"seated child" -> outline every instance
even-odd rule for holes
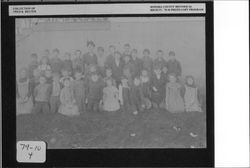
[[[90,112],[95,112],[99,111],[100,102],[102,98],[103,88],[104,86],[103,81],[98,74],[99,73],[93,72],[94,73],[90,74],[90,78],[88,82],[87,99],[87,110]]]
[[[43,73],[47,70],[51,70],[51,68],[49,64],[49,60],[47,56],[43,56],[41,60],[41,62],[39,66],[38,65],[38,69],[43,76],[45,74]]]
[[[33,106],[32,96],[31,89],[31,85],[30,81],[28,77],[27,71],[26,69],[22,69],[20,73],[20,76],[18,80],[17,79],[16,92],[17,96],[16,105],[16,113],[17,115],[22,114],[27,114],[31,113]]]
[[[141,82],[142,91],[143,97],[143,104],[145,104],[145,108],[148,109],[150,109],[152,107],[151,100],[151,85],[150,81],[151,82],[149,77],[148,72],[147,70],[142,70],[140,78]]]
[[[117,88],[113,84],[113,80],[114,79],[110,78],[106,80],[106,85],[107,85],[103,90],[103,110],[106,111],[110,112],[119,110],[120,109],[119,98],[119,92]]]
[[[137,115],[136,114],[139,112],[145,109],[145,104],[143,102],[143,97],[142,88],[140,84],[141,84],[140,78],[136,77],[135,77],[133,85],[131,88],[131,92],[130,92],[131,97],[131,101],[133,113],[133,114]]]
[[[131,106],[130,99],[130,88],[128,83],[128,79],[124,76],[122,76],[121,80],[121,84],[119,86],[119,97],[120,103],[124,112],[128,112],[126,111],[130,110],[130,104]]]
[[[166,108],[169,112],[176,113],[184,112],[185,111],[183,98],[181,96],[180,89],[181,91],[181,86],[177,81],[176,75],[174,73],[170,73],[169,76],[169,83],[167,83],[166,88]]]
[[[165,93],[165,80],[162,74],[161,69],[160,67],[156,66],[155,68],[154,66],[154,71],[152,77],[151,85],[152,90],[151,97],[152,103],[154,108],[159,108],[157,107],[163,108],[165,103],[164,101]]]
[[[77,104],[80,113],[81,113],[85,110],[86,96],[86,92],[85,94],[86,88],[85,90],[86,86],[86,82],[81,72],[82,71],[75,71],[74,77],[75,75],[75,80],[72,81],[72,86],[74,94],[74,97],[76,101],[76,106]]]
[[[53,113],[57,113],[59,109],[60,103],[60,95],[61,89],[60,78],[60,74],[56,72],[54,73],[53,74],[52,90],[52,91],[50,99],[50,112]]]
[[[185,108],[186,112],[190,112],[194,111],[198,112],[202,112],[201,106],[198,98],[198,89],[195,84],[194,77],[192,76],[187,76],[186,79],[185,87],[184,98]]]
[[[75,116],[80,115],[77,105],[75,104],[76,102],[74,98],[74,94],[72,88],[70,86],[71,83],[70,78],[64,78],[63,83],[64,86],[62,90],[61,91],[60,96],[60,100],[61,104],[59,108],[59,113],[63,114],[64,115],[71,116]]]
[[[35,101],[34,112],[37,113],[49,113],[49,101],[51,93],[51,88],[50,84],[47,83],[46,78],[45,76],[40,76],[39,80],[39,84],[35,87],[34,91]]]

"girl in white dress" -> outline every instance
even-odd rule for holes
[[[116,111],[120,109],[119,98],[119,94],[118,96],[119,92],[118,89],[113,85],[113,81],[112,78],[110,78],[106,80],[106,82],[107,86],[103,89],[103,109],[106,111],[110,111],[108,112],[115,111]]]
[[[60,96],[60,100],[61,104],[59,108],[59,113],[63,114],[64,115],[71,116],[75,116],[80,115],[78,108],[76,104],[76,100],[74,99],[74,95],[73,90],[70,86],[71,80],[70,82],[70,78],[65,78],[63,81],[64,87],[61,91]]]
[[[26,69],[22,69],[20,73],[20,76],[18,80],[17,81],[17,92],[16,105],[16,114],[18,115],[23,114],[27,114],[31,113],[33,106],[32,96],[31,89],[30,81],[27,74],[27,70]]]
[[[185,91],[184,96],[185,108],[186,112],[190,112],[194,111],[198,112],[202,112],[201,106],[199,101],[198,98],[198,89],[195,85],[195,82],[193,77],[191,76],[187,76],[186,78]]]

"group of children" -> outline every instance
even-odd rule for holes
[[[123,53],[117,51],[114,45],[109,46],[109,54],[106,55],[103,47],[98,47],[95,54],[95,45],[93,41],[87,41],[88,52],[82,54],[81,50],[76,50],[72,56],[67,51],[62,58],[59,49],[54,49],[51,54],[49,50],[45,50],[40,62],[36,53],[31,54],[31,61],[27,67],[22,69],[17,80],[17,114],[38,113],[59,113],[69,116],[80,115],[81,113],[103,111],[114,112],[120,110],[133,113],[133,114],[154,108],[158,108],[165,109],[170,112],[175,113],[195,111],[202,112],[202,110],[198,95],[198,89],[192,76],[186,76],[185,84],[181,84],[180,80],[182,71],[180,62],[175,57],[175,51],[169,51],[168,62],[164,58],[164,54],[162,50],[157,51],[153,60],[149,49],[144,49],[142,58],[138,57],[138,51],[131,48],[130,44],[125,44]]]

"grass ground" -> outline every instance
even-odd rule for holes
[[[58,114],[30,114],[17,116],[17,140],[41,140],[47,142],[48,148],[56,149],[57,148],[103,148],[188,148],[192,147],[199,148],[206,147],[206,114],[195,112],[176,114],[170,113],[164,110],[151,110],[149,111],[142,112],[137,115],[130,114],[120,111],[112,113],[108,112],[99,112],[93,113],[88,112],[76,117],[69,117]],[[197,136],[191,136],[190,133],[192,133]]]

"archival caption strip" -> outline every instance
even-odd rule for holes
[[[206,13],[205,3],[193,3],[189,4],[185,3],[169,3],[171,4],[163,3],[149,3],[147,4],[88,4],[66,5],[13,5],[9,6],[9,16],[22,16],[45,15],[73,15],[86,14],[90,15],[107,14],[187,14]]]

